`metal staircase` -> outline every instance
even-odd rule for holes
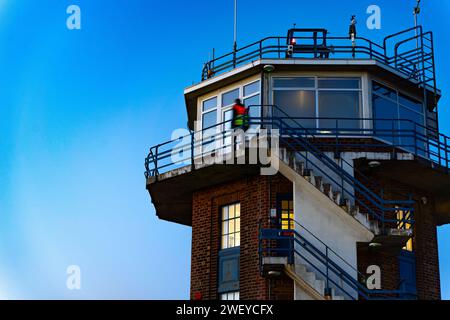
[[[303,226],[295,221],[295,230],[269,229],[259,228],[259,250],[261,275],[266,276],[272,270],[283,270],[287,276],[291,278],[300,289],[296,294],[296,298],[305,298],[305,292],[308,299],[349,300],[361,299],[366,300],[399,299],[403,300],[407,297],[416,296],[416,292],[406,292],[401,284],[396,290],[368,290],[366,283],[367,278],[353,266]]]
[[[400,192],[396,192],[404,199],[387,200],[383,198],[384,190],[358,170],[348,161],[342,158],[336,159],[324,152],[311,141],[317,140],[316,133],[304,127],[293,118],[277,106],[271,105],[257,107],[270,107],[269,115],[260,122],[263,126],[272,130],[276,129],[279,133],[281,150],[280,159],[324,194],[332,201],[369,229],[375,234],[389,234],[393,229],[397,230],[406,223],[412,225],[413,221],[414,202],[411,194],[405,195]],[[396,213],[399,210],[411,212],[410,216],[405,220],[398,221]],[[276,112],[283,115],[282,117],[270,116]],[[289,124],[285,119],[290,119]],[[358,178],[354,177],[357,173]]]

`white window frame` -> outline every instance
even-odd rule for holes
[[[221,293],[220,296],[220,300],[225,301],[236,301],[240,300],[240,291],[231,291],[233,292],[229,292]]]

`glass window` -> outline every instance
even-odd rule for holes
[[[202,128],[205,129],[215,125],[217,120],[217,111],[215,110],[207,113],[203,114],[202,124]],[[214,128],[215,127],[211,128],[214,129]]]
[[[239,291],[235,291],[235,292],[222,293],[220,296],[220,300],[239,300]]]
[[[336,127],[336,118],[360,118],[361,93],[358,91],[319,91],[319,118],[332,118],[330,119],[319,119],[319,129],[332,129]],[[355,129],[360,127],[360,120],[339,120],[337,124],[340,128],[344,128]]]
[[[393,130],[399,129],[397,127],[398,111],[397,104],[390,100],[380,97],[376,95],[373,95],[373,116],[375,120],[374,125],[375,134],[381,138],[385,140],[393,142],[395,137]]]
[[[397,210],[397,219],[399,222],[398,228],[401,229],[410,230],[412,226],[411,224],[406,222],[407,221],[411,219],[411,212],[409,211]],[[403,251],[404,250],[411,252],[413,251],[413,240],[411,237],[406,243],[407,244],[403,247]]]
[[[250,117],[252,122],[258,121],[260,120],[257,119],[261,117],[261,113],[260,100],[260,95],[258,94],[249,98],[243,100],[244,104],[247,108],[250,107],[248,110],[249,114],[249,118]],[[251,128],[258,127],[257,125],[252,125]]]
[[[254,94],[260,91],[260,81],[256,81],[256,82],[249,84],[245,86],[244,85],[243,93],[244,97]]]
[[[384,97],[389,98],[396,101],[397,100],[397,96],[396,91],[380,84],[376,82],[373,82],[373,93]]]
[[[399,94],[399,101],[400,105],[402,105],[415,111],[421,113],[423,113],[423,105],[419,102],[400,93]]]
[[[230,105],[234,104],[235,100],[239,98],[239,88],[237,88],[222,95],[222,107],[230,106]]]
[[[297,121],[303,126],[309,128],[316,128],[316,120],[314,119],[316,116],[316,106],[315,91],[309,90],[275,90],[273,94],[273,98],[274,104],[278,106],[291,117],[311,118],[313,119],[303,119]],[[285,115],[275,112],[274,116],[284,117]],[[292,126],[297,126],[294,121],[289,121],[288,124]]]
[[[358,78],[319,78],[318,83],[318,87],[321,89],[360,89],[360,79]]]
[[[204,101],[203,104],[203,112],[213,109],[217,107],[217,97],[215,97]]]
[[[221,249],[226,249],[240,246],[240,204],[239,203],[235,204],[222,207],[221,212],[222,210],[222,234]]]
[[[282,200],[281,203],[281,229],[284,230],[294,230],[295,228],[294,216],[293,201],[291,200]]]
[[[274,78],[274,88],[314,88],[315,86],[315,81],[314,77],[287,77],[285,78]]]

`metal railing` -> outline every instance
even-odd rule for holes
[[[354,46],[349,37],[326,36],[327,44],[325,49],[321,46],[315,46],[310,51],[302,49],[299,53],[288,54],[288,37],[270,36],[213,59],[204,64],[201,77],[202,81],[231,70],[253,61],[261,59],[353,59],[371,59],[396,70],[411,80],[417,81],[424,91],[424,99],[427,100],[426,89],[432,89],[435,98],[434,105],[437,105],[437,90],[435,66],[433,32],[424,32],[422,26],[416,26],[388,36],[383,41],[383,46],[363,37],[356,37]],[[303,36],[295,37],[298,43],[305,42],[314,42],[314,34],[310,36]],[[391,51],[389,43],[395,41]],[[309,49],[312,45],[306,45]]]
[[[268,128],[275,128],[280,130],[281,143],[287,146],[298,154],[310,168],[314,169],[335,186],[340,186],[342,198],[350,197],[357,206],[373,218],[383,223],[397,223],[393,226],[413,224],[413,216],[407,221],[400,221],[395,217],[398,210],[413,212],[413,201],[411,195],[405,195],[401,192],[395,193],[402,196],[403,200],[384,200],[384,189],[378,186],[370,179],[353,167],[348,161],[341,159],[337,162],[321,150],[321,138],[324,132],[316,133],[317,129],[305,128],[298,123],[297,119],[282,114],[281,116],[268,116],[249,118],[250,125]],[[233,135],[233,130],[229,129],[232,120],[228,120],[218,124],[164,143],[152,147],[145,161],[146,177],[154,177],[157,181],[160,174],[175,169],[188,166],[195,171],[197,165],[201,165],[205,157],[222,153],[229,153],[231,148],[235,147]],[[411,136],[416,137],[416,141],[428,141],[420,131],[398,129],[391,132],[394,137]],[[432,152],[435,157],[448,165],[450,147],[445,143],[436,145],[440,152]],[[332,146],[344,149],[348,144],[348,140],[345,144],[338,142],[342,134],[352,134],[354,128],[339,128],[331,130],[331,135],[338,135],[337,142]],[[392,143],[387,142],[374,145],[386,148],[392,147]],[[364,134],[363,129],[358,129],[357,136]],[[395,148],[409,147],[397,143]],[[365,133],[367,137],[373,137],[373,132]],[[364,148],[368,146],[355,143],[355,145]],[[430,146],[424,149],[430,154]],[[422,150],[419,146],[414,150]],[[357,122],[362,119],[352,119]],[[348,173],[349,167],[352,174]],[[313,157],[317,161],[311,161]],[[417,156],[421,152],[416,152]]]
[[[399,300],[409,299],[417,297],[417,292],[409,292],[405,290],[404,284],[400,283],[399,287],[395,290],[371,290],[367,288],[366,281],[366,277],[353,266],[305,227],[295,221],[296,226],[295,230],[286,230],[274,228],[263,229],[260,222],[259,231],[259,256],[260,270],[263,271],[263,259],[266,257],[286,257],[288,264],[295,266],[297,260],[299,260],[313,271],[319,278],[325,282],[325,292],[331,292],[331,287],[336,290],[335,295],[343,295],[346,299],[355,300],[361,298],[365,300],[380,300],[384,299]]]

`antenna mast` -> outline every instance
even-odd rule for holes
[[[416,0],[416,7],[415,7],[413,12],[414,18],[415,33],[416,37],[416,47],[419,48],[418,29],[417,31],[418,23],[418,15],[419,15],[421,11],[420,4],[421,0]]]
[[[234,41],[233,50],[236,51],[237,49],[237,0],[234,0]]]

